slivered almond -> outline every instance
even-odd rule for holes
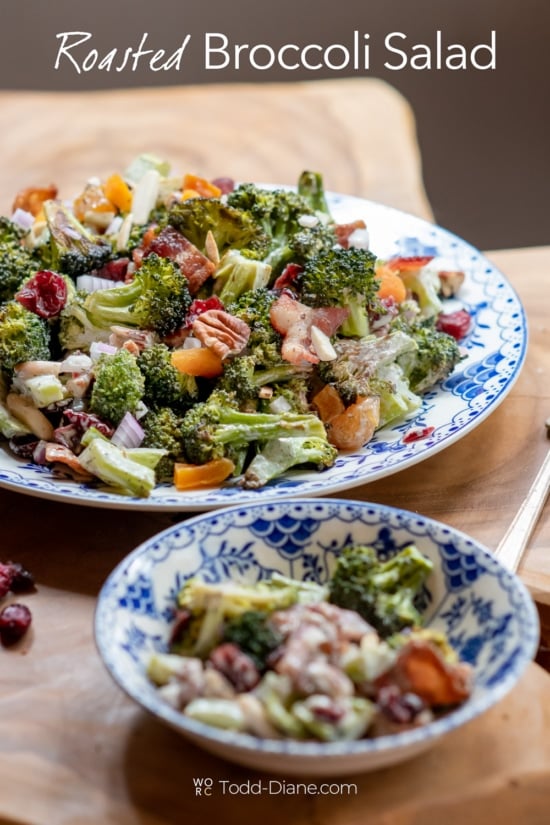
[[[8,409],[13,416],[25,424],[37,437],[47,441],[51,441],[53,437],[54,429],[51,423],[42,412],[35,407],[31,399],[15,393],[8,393],[6,400],[6,405]]]

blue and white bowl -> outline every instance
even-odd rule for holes
[[[259,770],[291,775],[333,776],[375,769],[402,761],[424,751],[439,738],[476,717],[498,702],[515,684],[536,652],[539,630],[536,609],[524,585],[475,540],[447,526],[409,512],[375,504],[333,499],[305,499],[235,507],[199,515],[176,525],[145,542],[120,563],[107,580],[100,593],[95,622],[97,647],[114,680],[141,706],[203,748],[226,759]],[[212,583],[231,579],[251,582],[269,578],[274,571],[300,579],[324,582],[331,572],[340,549],[350,542],[374,545],[384,559],[412,541],[435,565],[427,584],[425,611],[426,625],[445,631],[461,659],[472,664],[476,680],[473,695],[464,705],[428,725],[398,734],[351,742],[325,743],[265,740],[250,735],[221,730],[190,719],[161,700],[146,675],[146,665],[153,651],[166,650],[170,629],[170,617],[177,593],[186,579],[198,575]]]

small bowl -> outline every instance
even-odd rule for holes
[[[203,514],[176,525],[145,542],[125,558],[109,576],[100,593],[95,620],[96,643],[104,663],[119,686],[142,707],[207,751],[249,768],[286,775],[333,776],[373,770],[403,761],[424,751],[444,735],[475,718],[499,701],[513,687],[535,654],[540,630],[535,606],[524,585],[475,540],[447,526],[409,512],[375,504],[333,499],[307,499],[235,507]],[[426,626],[445,631],[461,659],[472,665],[476,682],[472,695],[462,706],[422,727],[374,739],[329,743],[261,739],[250,735],[222,730],[190,719],[161,700],[146,675],[146,665],[153,651],[166,650],[171,614],[177,593],[186,579],[198,574],[213,583],[227,580],[252,581],[268,578],[273,571],[299,579],[326,581],[341,548],[350,542],[374,545],[381,555],[390,553],[412,541],[435,565],[427,584]]]

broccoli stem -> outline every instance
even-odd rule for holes
[[[306,464],[314,464],[321,468],[328,467],[333,464],[338,451],[324,439],[316,438],[283,438],[271,439],[261,452],[256,455],[251,462],[244,476],[243,486],[248,489],[253,489],[261,487],[274,478],[279,476],[293,467]]]

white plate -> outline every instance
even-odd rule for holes
[[[259,490],[244,490],[234,483],[218,488],[178,493],[172,485],[159,486],[148,499],[124,497],[96,488],[52,478],[49,469],[25,463],[0,448],[0,486],[49,499],[102,507],[156,511],[201,511],[225,506],[302,496],[317,496],[346,490],[395,473],[429,457],[465,436],[481,423],[502,401],[519,375],[526,353],[527,329],[524,311],[517,295],[505,278],[479,251],[448,231],[400,211],[355,197],[329,193],[327,200],[337,222],[347,222],[362,218],[367,222],[372,250],[380,258],[398,255],[434,255],[444,257],[450,268],[465,271],[466,279],[460,294],[460,303],[470,312],[473,321],[471,331],[461,344],[467,356],[445,382],[435,390],[424,394],[422,407],[414,418],[382,429],[361,451],[339,456],[334,466],[323,472],[292,472]],[[429,437],[405,444],[402,437],[413,426],[434,427]]]

